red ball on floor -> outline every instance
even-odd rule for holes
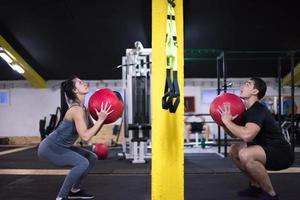
[[[93,148],[93,152],[97,155],[99,160],[102,160],[107,158],[108,156],[109,150],[107,145],[102,143],[99,143],[95,144]]]

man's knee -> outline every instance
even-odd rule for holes
[[[191,131],[192,127],[190,123],[186,125],[185,128],[186,131]]]
[[[239,150],[239,145],[235,144],[233,144],[230,146],[229,155],[231,158],[238,158]]]
[[[253,160],[253,159],[247,150],[243,149],[241,149],[238,154],[238,159],[239,157],[240,162],[246,165],[248,163]]]

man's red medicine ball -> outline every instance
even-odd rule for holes
[[[224,104],[229,104],[230,106],[231,115],[233,116],[237,115],[237,116],[234,121],[235,123],[239,123],[245,110],[245,106],[241,98],[234,94],[230,93],[224,93],[219,95],[212,101],[212,102],[210,105],[210,114],[213,119],[218,125],[222,126],[224,125],[221,119],[221,116],[217,109],[219,108],[219,105],[223,110],[224,108]]]

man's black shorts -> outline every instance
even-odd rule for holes
[[[261,146],[264,150],[266,155],[266,162],[265,166],[267,170],[272,170],[274,171],[286,169],[290,167],[293,164],[294,160],[294,152],[290,145],[288,143],[280,144],[255,144],[251,143],[250,146],[253,145],[257,145]]]
[[[191,124],[191,132],[197,132],[201,133],[202,132],[204,123],[202,122],[193,122],[189,123]]]

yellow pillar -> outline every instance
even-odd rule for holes
[[[184,112],[183,105],[183,88],[184,80],[183,63],[184,65],[183,56],[183,0],[175,0],[176,5],[175,9],[176,15],[176,21],[178,48],[178,81],[181,94],[180,99],[180,104],[175,113],[171,113],[167,110],[162,109],[162,98],[164,94],[164,90],[166,75],[166,61],[165,46],[166,30],[167,0],[152,0],[152,175],[151,190],[152,200],[184,200],[184,155],[183,144],[184,140],[183,131],[183,116]]]
[[[27,79],[30,82],[33,87],[40,88],[45,88],[46,86],[46,81],[29,65],[13,48],[0,34],[0,46],[1,46],[7,51],[8,51],[13,60],[23,68],[25,72],[22,74],[26,80]]]

